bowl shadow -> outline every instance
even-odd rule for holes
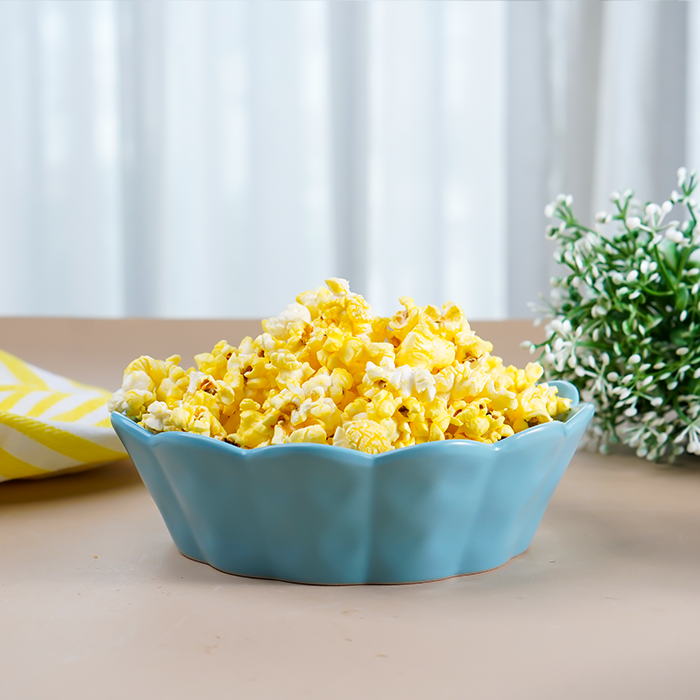
[[[60,474],[49,478],[35,479],[16,479],[0,483],[0,507],[4,505],[41,502],[77,497],[108,491],[138,487],[143,487],[143,483],[131,459],[123,459],[79,472]]]

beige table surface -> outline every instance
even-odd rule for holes
[[[372,698],[700,698],[700,468],[694,460],[664,470],[630,456],[603,457],[579,451],[561,482],[528,552],[496,571],[434,583],[400,586],[319,587],[230,576],[184,558],[175,549],[156,508],[129,461],[51,480],[0,483],[0,700],[162,698],[319,699]],[[127,362],[143,352],[161,357],[179,351],[185,360],[224,337],[233,342],[258,328],[254,322],[0,319],[0,347],[43,367],[115,389]],[[517,342],[538,337],[527,321],[472,324],[508,361],[527,362]]]

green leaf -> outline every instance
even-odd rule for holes
[[[681,283],[676,290],[675,299],[675,307],[677,311],[681,312],[687,308],[690,295],[687,285]]]

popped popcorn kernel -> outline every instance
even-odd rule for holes
[[[298,429],[292,432],[287,441],[290,443],[309,442],[314,443],[325,444],[327,439],[326,433],[321,425],[316,425]]]
[[[145,355],[132,362],[125,371],[123,385],[110,399],[109,410],[121,412],[152,432],[185,431],[220,439],[243,449],[303,442],[334,445],[373,454],[432,441],[464,439],[491,444],[566,413],[571,402],[559,396],[555,388],[538,382],[544,369],[537,363],[530,363],[523,369],[504,365],[502,359],[491,354],[493,347],[474,333],[459,307],[451,301],[441,306],[418,306],[410,296],[399,299],[403,309],[389,318],[375,316],[365,298],[350,291],[347,281],[331,277],[322,288],[304,292],[278,316],[263,321],[263,332],[255,338],[245,337],[237,348],[222,340],[209,352],[195,356],[196,368],[183,369],[176,354],[163,361]]]
[[[190,432],[201,435],[222,439],[226,437],[226,432],[220,423],[209,411],[206,407],[194,405],[183,402],[172,410],[169,421],[170,429],[186,432]]]
[[[366,419],[352,421],[337,429],[333,439],[333,444],[339,446],[357,450],[370,454],[376,454],[394,449],[389,441],[385,428],[375,421]]]
[[[149,407],[140,424],[156,433],[170,430],[174,430],[171,423],[172,412],[168,407],[166,403],[161,401],[154,401]]]
[[[125,372],[122,388],[113,394],[108,403],[109,412],[117,411],[134,420],[140,420],[143,414],[156,397],[156,387],[153,381],[144,370],[136,369],[129,371],[133,364]]]

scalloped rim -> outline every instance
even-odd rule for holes
[[[549,381],[549,385],[556,386],[561,394],[572,401],[570,410],[562,417],[558,417],[551,422],[535,426],[493,444],[489,444],[468,440],[454,440],[430,442],[398,449],[373,455],[341,447],[320,444],[304,443],[273,445],[248,450],[205,436],[175,431],[155,434],[138,425],[135,421],[119,413],[111,413],[112,423],[132,432],[137,439],[152,441],[152,446],[161,441],[199,441],[209,449],[227,451],[234,459],[247,460],[265,459],[272,449],[278,452],[282,449],[295,450],[299,453],[326,459],[341,456],[337,450],[343,450],[342,455],[345,460],[351,456],[367,465],[399,459],[409,451],[414,455],[418,452],[465,450],[507,453],[521,448],[524,442],[546,430],[566,436],[576,429],[580,423],[588,421],[594,412],[593,403],[580,403],[578,391],[574,385],[567,381]]]

